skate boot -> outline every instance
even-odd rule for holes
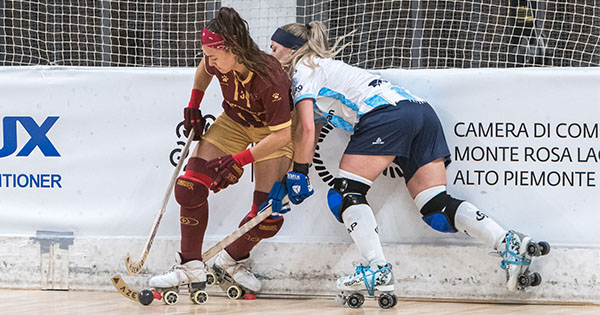
[[[511,291],[522,290],[527,287],[532,286],[537,286],[541,283],[542,279],[541,275],[536,272],[531,272],[529,268],[533,257],[537,257],[542,255],[546,255],[550,252],[550,247],[549,243],[544,241],[536,242],[529,237],[521,233],[509,229],[496,248],[498,254],[502,259],[501,264],[501,268],[505,270],[506,274],[507,288]]]
[[[369,266],[358,265],[354,274],[341,278],[337,280],[337,288],[342,292],[335,298],[340,304],[347,304],[351,308],[360,308],[364,302],[364,293],[366,292],[368,296],[375,298],[375,291],[382,292],[377,299],[380,307],[386,309],[393,307],[397,304],[397,298],[394,292],[394,281],[391,264],[388,263],[382,266],[378,265],[373,269]]]
[[[227,295],[231,299],[237,299],[241,298],[246,294],[253,294],[261,290],[261,283],[248,268],[249,257],[240,261],[236,261],[223,249],[217,256],[212,267],[213,273],[208,275],[209,283],[210,284],[218,285]]]
[[[179,298],[178,294],[181,286],[187,286],[192,301],[197,304],[204,304],[208,298],[208,294],[204,291],[206,284],[206,274],[204,262],[198,260],[194,260],[181,264],[181,255],[179,252],[176,258],[176,264],[163,274],[152,277],[149,281],[149,285],[154,288],[153,292],[155,299],[162,299],[165,304],[169,305],[176,304]]]

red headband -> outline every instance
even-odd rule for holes
[[[222,35],[211,31],[206,28],[204,28],[202,32],[202,45],[205,45],[212,48],[219,49],[225,49],[226,47],[224,39]]]

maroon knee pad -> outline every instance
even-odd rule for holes
[[[190,159],[187,165],[185,174],[177,178],[174,191],[176,201],[182,206],[190,208],[194,208],[199,206],[206,202],[209,192],[208,188],[210,185],[214,177],[214,171],[208,170],[206,167],[206,160],[199,158],[190,158]]]

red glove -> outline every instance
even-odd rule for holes
[[[216,193],[225,188],[238,182],[243,173],[243,166],[253,162],[254,158],[249,149],[235,155],[227,155],[208,161],[205,167],[214,169],[217,174],[210,188],[214,192]]]
[[[187,108],[184,109],[184,135],[188,137],[190,130],[194,130],[194,140],[200,140],[200,138],[203,133],[206,121],[203,117],[201,111],[199,110],[199,106],[204,95],[204,91],[197,89],[193,89],[189,103]]]

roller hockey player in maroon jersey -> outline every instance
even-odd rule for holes
[[[176,264],[165,273],[151,278],[149,284],[158,290],[186,285],[196,288],[203,288],[206,282],[206,273],[202,255],[202,246],[208,219],[209,206],[207,199],[210,189],[215,193],[236,183],[242,175],[244,165],[254,162],[255,178],[255,188],[250,212],[243,217],[241,225],[255,216],[261,205],[267,202],[270,190],[274,183],[284,177],[290,166],[292,156],[291,133],[291,102],[289,92],[290,80],[275,58],[261,51],[250,36],[247,23],[233,8],[221,8],[215,18],[208,23],[202,34],[202,47],[204,56],[196,70],[191,98],[188,107],[184,109],[184,125],[187,136],[193,128],[198,143],[187,165],[185,174],[179,177],[175,186],[175,197],[181,208],[181,252],[177,255]],[[284,220],[282,216],[271,216],[230,245],[217,256],[211,269],[216,273],[238,284],[247,292],[260,292],[261,283],[248,268],[249,252],[262,239],[273,237],[280,229]],[[205,121],[199,108],[204,92],[214,76],[219,81],[224,100],[223,105],[224,111],[204,134]],[[273,208],[274,212],[287,210]],[[251,143],[256,144],[248,149]]]

